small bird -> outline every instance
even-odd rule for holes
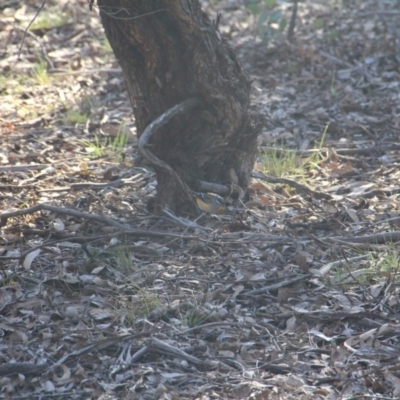
[[[222,212],[226,209],[225,203],[223,198],[213,193],[206,193],[190,191],[191,194],[195,200],[198,207],[201,210],[208,213],[215,214]]]

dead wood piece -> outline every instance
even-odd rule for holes
[[[268,371],[276,375],[283,374],[288,374],[292,372],[296,372],[295,368],[293,368],[286,364],[281,364],[268,363],[258,366],[258,370],[263,370]]]
[[[25,165],[17,165],[1,166],[0,168],[0,172],[17,172],[29,170],[42,170],[48,168],[52,166],[51,164],[27,164]]]
[[[154,133],[165,125],[174,117],[184,113],[188,110],[202,104],[199,98],[190,98],[171,108],[149,124],[140,137],[138,144],[140,153],[143,155],[152,166],[160,168],[168,172],[175,181],[182,192],[182,195],[186,194],[186,197],[189,204],[192,204],[192,209],[197,215],[199,214],[198,209],[192,197],[187,190],[187,186],[183,183],[181,179],[171,166],[154,155],[148,148],[150,139]]]
[[[332,200],[331,195],[321,192],[313,190],[304,185],[298,183],[290,179],[284,178],[277,178],[273,177],[257,172],[252,172],[251,177],[263,180],[270,183],[276,183],[285,184],[291,186],[295,188],[299,191],[318,199]]]
[[[49,72],[50,74],[55,76],[59,76],[84,75],[95,75],[101,73],[109,73],[114,74],[121,75],[122,70],[119,68],[97,68],[93,69],[81,69],[77,71],[55,70],[57,69],[51,70]]]
[[[198,181],[199,186],[199,190],[202,192],[210,192],[218,194],[224,197],[229,196],[232,190],[231,186],[229,185],[225,185],[214,183],[202,181]]]
[[[313,274],[305,274],[307,275],[302,275],[294,278],[292,279],[285,280],[281,282],[274,284],[250,291],[245,294],[248,296],[252,296],[262,294],[271,290],[276,290],[286,286],[288,286],[303,280],[309,279],[312,275]]]
[[[178,335],[185,335],[192,332],[203,329],[206,329],[214,327],[225,326],[240,326],[234,322],[210,322],[212,323],[208,323],[196,326],[192,328],[190,328],[178,333]]]
[[[133,364],[139,361],[146,354],[150,352],[148,346],[143,346],[132,355],[131,356],[131,351],[132,345],[130,342],[126,342],[123,346],[121,353],[115,363],[115,368],[111,371],[111,375],[114,376],[123,372],[127,370]]]
[[[281,148],[264,146],[260,146],[259,148],[261,151],[270,152],[280,156],[284,156],[290,154],[292,154],[301,157],[308,157],[318,153],[321,153],[326,151],[326,149],[317,149],[299,150],[285,149]]]
[[[68,187],[64,187],[44,189],[39,190],[40,193],[45,192],[56,192],[85,190],[89,189],[94,190],[102,190],[111,187],[121,187],[124,185],[124,181],[120,179],[117,179],[117,180],[105,183],[81,183],[73,184]]]
[[[359,195],[362,198],[371,198],[377,196],[385,196],[387,197],[396,194],[400,193],[400,188],[395,188],[391,189],[375,189],[364,193]]]
[[[129,230],[125,228],[119,232],[115,232],[108,234],[90,237],[81,237],[69,236],[43,243],[37,246],[35,246],[25,251],[18,256],[0,256],[0,260],[11,260],[15,259],[23,260],[30,253],[38,249],[55,245],[62,242],[73,242],[87,244],[95,242],[100,240],[107,239],[120,235],[139,237],[162,238],[167,237],[175,239],[198,240],[207,244],[215,243],[211,240],[204,239],[201,235],[195,235],[179,234],[167,232],[162,232],[142,230]],[[204,228],[194,223],[190,228],[204,230]],[[0,222],[1,220],[1,214],[0,216]],[[188,226],[184,225],[188,228]]]
[[[66,354],[62,357],[55,363],[53,367],[55,367],[65,363],[69,359],[75,357],[80,357],[89,352],[93,350],[97,350],[98,351],[103,350],[113,345],[118,345],[123,342],[130,341],[140,338],[149,336],[152,332],[141,332],[143,333],[124,335],[126,336],[121,336],[109,338],[92,343],[82,348],[72,352]]]
[[[338,155],[370,155],[380,153],[385,151],[389,151],[400,150],[400,145],[396,143],[388,143],[390,144],[378,145],[371,147],[352,149],[337,149],[336,151]]]
[[[88,219],[109,225],[122,230],[127,230],[128,227],[113,220],[104,216],[92,214],[87,213],[71,209],[58,207],[53,206],[45,204],[38,204],[32,207],[20,210],[0,214],[0,227],[5,226],[9,218],[24,215],[32,214],[41,210],[45,210],[59,214],[66,215],[74,216],[78,218]]]
[[[28,189],[33,188],[38,186],[36,185],[31,184],[29,185],[20,185],[22,186],[16,185],[0,185],[0,190],[17,189]]]
[[[0,172],[17,172],[33,170],[42,170],[48,168],[53,167],[57,169],[62,167],[66,165],[73,165],[74,163],[63,162],[55,162],[51,164],[28,164],[14,165],[0,166]],[[98,164],[98,161],[87,161],[87,165],[94,165]],[[23,186],[16,185],[16,187],[21,187]],[[5,186],[12,186],[12,185],[2,185]],[[25,127],[25,125],[21,125],[21,127]],[[29,187],[32,185],[25,185]],[[106,163],[104,160],[103,163]]]
[[[197,229],[205,232],[210,230],[198,224],[194,221],[193,221],[186,219],[185,218],[176,216],[173,212],[166,208],[162,211],[168,218],[178,225],[186,227],[188,229]]]
[[[368,255],[362,255],[364,256],[359,256],[353,257],[346,259],[342,259],[332,262],[326,264],[319,268],[318,272],[319,272],[321,276],[323,276],[327,274],[330,270],[337,267],[341,267],[345,265],[349,265],[350,263],[354,263],[368,258]]]
[[[319,54],[325,58],[329,59],[331,61],[342,67],[350,68],[354,68],[355,67],[351,64],[338,58],[338,57],[332,55],[326,52],[322,51],[320,51]]]
[[[181,350],[153,337],[150,338],[148,346],[150,350],[155,350],[159,352],[177,357],[185,360],[195,365],[200,367],[204,366],[204,362],[197,358],[188,354]]]
[[[149,347],[147,346],[145,346],[143,347],[131,356],[130,363],[132,364],[139,361],[143,356],[149,352]]]
[[[59,192],[76,190],[84,190],[88,189],[95,190],[102,190],[111,187],[121,187],[128,184],[137,184],[138,181],[132,181],[132,178],[128,179],[118,179],[105,183],[95,183],[89,182],[73,184],[67,187],[63,187],[44,189],[39,190],[39,193],[44,192]],[[33,187],[36,185],[25,185],[20,187]],[[19,185],[14,187],[19,188]]]
[[[269,243],[269,245],[281,245],[288,244],[294,245],[296,244],[296,240],[290,237],[285,236],[271,235],[266,234],[262,233],[250,233],[250,234],[242,232],[235,232],[231,233],[221,234],[220,239],[223,239],[216,243],[222,243],[222,240],[224,240],[224,243],[231,243],[229,244],[236,243],[240,244],[249,243],[254,243],[258,242]]]
[[[352,245],[363,244],[367,243],[376,245],[377,244],[381,244],[394,243],[400,241],[400,231],[395,231],[391,232],[384,232],[371,235],[362,236],[358,237],[332,237],[324,239],[329,242],[334,243],[345,245]]]
[[[375,154],[380,152],[389,151],[400,150],[400,145],[396,143],[388,143],[386,144],[378,145],[370,147],[360,148],[336,148],[334,149],[337,155],[341,156],[354,155],[368,155]],[[279,148],[262,146],[259,148],[264,151],[270,151],[282,156],[289,154],[293,154],[300,157],[308,157],[317,153],[321,153],[325,154],[328,150],[327,148],[316,149],[300,150],[291,150]]]
[[[372,319],[376,321],[381,319],[380,327],[386,322],[390,322],[391,318],[386,316],[382,314],[378,314],[366,311],[356,311],[352,312],[338,311],[309,311],[302,309],[297,308],[294,306],[288,306],[296,314],[301,315],[310,320],[316,321],[339,320],[346,318],[350,318],[358,321],[364,318],[368,318]],[[288,316],[291,314],[285,314]]]
[[[15,363],[7,363],[0,366],[0,376],[6,376],[14,374],[31,375],[39,375],[49,366],[46,364],[39,364]]]

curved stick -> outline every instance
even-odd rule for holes
[[[149,140],[154,133],[169,122],[174,117],[184,113],[190,109],[201,104],[201,99],[194,97],[186,100],[176,105],[165,112],[149,124],[142,134],[139,139],[138,145],[140,153],[149,161],[151,165],[157,166],[169,172],[181,188],[183,192],[187,193],[187,196],[191,203],[193,203],[193,208],[196,209],[194,201],[187,191],[187,188],[175,171],[168,164],[157,157],[148,149]]]

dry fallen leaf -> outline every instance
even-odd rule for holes
[[[32,263],[37,256],[41,253],[41,249],[36,249],[27,254],[23,262],[23,267],[25,270],[29,270],[31,267]]]

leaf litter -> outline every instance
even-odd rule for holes
[[[149,215],[146,205],[157,189],[154,174],[137,162],[137,142],[132,113],[121,72],[102,31],[97,13],[89,11],[87,2],[45,2],[53,18],[41,18],[26,34],[19,61],[17,55],[25,30],[38,9],[35,2],[1,4],[0,27],[0,133],[3,146],[0,151],[1,265],[0,298],[1,398],[38,398],[42,396],[62,398],[179,399],[278,399],[399,398],[399,248],[400,232],[399,171],[400,133],[398,5],[395,1],[357,0],[346,2],[320,1],[299,3],[293,41],[277,36],[268,43],[260,41],[256,15],[241,1],[202,1],[212,18],[221,12],[220,33],[231,43],[253,81],[252,104],[261,117],[260,154],[244,203],[224,216],[203,218],[196,227],[178,219],[159,219]],[[281,14],[290,17],[290,6]],[[288,163],[286,170],[276,166]]]

